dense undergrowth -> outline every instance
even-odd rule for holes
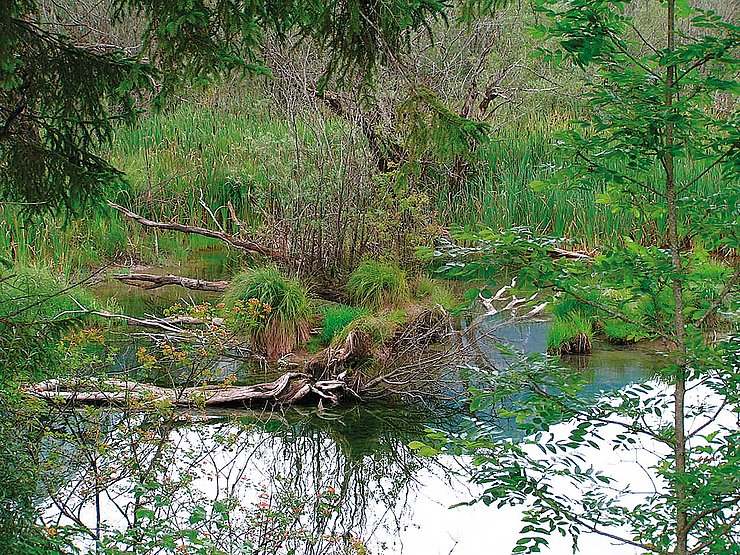
[[[442,227],[453,225],[507,227],[525,225],[538,232],[576,239],[579,246],[593,248],[629,237],[646,244],[655,238],[658,228],[642,226],[641,215],[612,210],[598,192],[577,187],[544,191],[529,186],[566,162],[551,148],[552,133],[563,130],[571,114],[532,116],[504,127],[475,151],[475,171],[454,185],[435,183],[394,186],[393,173],[377,176],[369,165],[365,139],[344,122],[329,114],[306,113],[291,117],[273,113],[269,101],[233,100],[231,105],[215,105],[210,98],[189,103],[141,122],[136,128],[118,130],[109,157],[127,173],[128,188],[110,192],[108,197],[150,218],[245,232],[304,259],[304,267],[330,274],[354,268],[362,256],[394,251],[411,263],[415,246],[432,243]],[[69,275],[81,269],[98,267],[124,252],[129,260],[151,263],[184,260],[193,252],[219,246],[217,241],[199,236],[144,230],[107,207],[99,204],[83,218],[65,221],[51,215],[32,222],[25,219],[19,208],[5,207],[0,215],[0,256],[23,264],[43,260]],[[711,170],[693,185],[689,193],[708,197],[717,190],[717,170]],[[679,176],[699,174],[701,160],[681,169]],[[238,227],[228,211],[230,204],[242,227]]]
[[[61,354],[57,348],[57,344],[65,334],[91,320],[85,311],[96,309],[100,303],[83,287],[76,287],[44,267],[16,266],[0,271],[0,347],[3,362],[0,366],[0,383],[13,383],[58,374],[64,371],[60,366]]]

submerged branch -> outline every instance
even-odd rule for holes
[[[143,273],[132,273],[128,274],[113,274],[113,278],[127,284],[132,285],[149,290],[170,285],[176,285],[192,290],[212,292],[225,292],[229,284],[229,281],[210,281],[174,275],[172,274],[158,275]]]

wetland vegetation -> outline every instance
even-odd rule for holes
[[[332,1],[272,2],[229,0],[9,0],[0,14],[0,554],[260,554],[478,553],[601,552],[612,554],[740,555],[740,335],[740,243],[739,6],[735,0]]]

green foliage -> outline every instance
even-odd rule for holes
[[[116,23],[136,17],[144,30],[135,56],[126,56],[116,49],[105,51],[65,35],[68,30],[65,20],[56,28],[45,20],[37,0],[9,0],[0,10],[0,168],[6,179],[0,199],[25,202],[28,209],[38,212],[64,207],[75,210],[92,198],[97,199],[110,187],[121,183],[121,174],[97,154],[101,146],[109,142],[114,122],[135,116],[134,97],[152,88],[154,81],[161,80],[156,100],[159,105],[184,83],[199,86],[225,75],[267,73],[266,65],[258,59],[262,38],[271,33],[281,39],[294,34],[313,40],[327,53],[327,77],[347,78],[354,72],[369,77],[378,64],[407,47],[413,31],[426,27],[432,19],[444,17],[445,4],[434,0],[417,2],[339,3],[316,0],[309,2],[257,2],[246,5],[236,0],[192,1],[116,0],[108,13]]]
[[[270,306],[270,318],[278,317],[290,320],[297,320],[310,314],[310,305],[307,290],[298,279],[284,277],[275,266],[264,266],[245,270],[234,277],[224,298],[224,302],[229,306],[233,306],[239,300],[247,300],[255,298]]]
[[[131,91],[145,89],[150,81],[150,71],[135,60],[116,52],[101,53],[75,45],[73,41],[38,24],[37,2],[11,0],[0,7],[0,170],[4,177],[0,201],[20,202],[27,212],[53,211],[62,208],[77,210],[92,198],[98,198],[113,185],[120,185],[122,175],[98,154],[99,147],[109,141],[116,120],[133,118],[135,111]]]
[[[429,159],[441,166],[440,173],[461,170],[460,165],[474,161],[473,155],[479,147],[488,140],[489,124],[466,118],[452,111],[428,88],[416,88],[410,92],[409,96],[399,107],[399,126],[405,138],[405,146],[409,156],[399,177],[407,179],[412,175],[423,181],[422,170],[429,172]]]
[[[669,425],[672,402],[670,388],[658,380],[632,385],[594,401],[581,393],[587,380],[583,374],[553,366],[552,361],[521,355],[505,373],[486,372],[478,375],[482,385],[470,392],[471,421],[452,432],[436,431],[429,433],[427,441],[413,445],[422,454],[439,454],[472,457],[471,479],[482,488],[477,501],[488,505],[523,506],[523,521],[517,553],[538,552],[556,535],[571,536],[577,549],[579,536],[593,530],[613,534],[612,523],[628,526],[633,533],[627,539],[651,545],[664,545],[666,554],[672,552],[674,511],[671,506],[647,497],[637,506],[624,499],[621,487],[629,487],[630,476],[610,475],[609,469],[584,463],[595,449],[619,452],[623,460],[636,458],[635,449],[644,452],[644,441],[651,441],[651,452],[669,449],[671,439],[651,434]],[[698,552],[708,554],[738,554],[732,531],[726,533],[716,527],[732,510],[721,503],[732,500],[737,491],[737,481],[733,478],[740,469],[740,461],[735,442],[739,435],[732,416],[726,411],[724,419],[710,421],[713,429],[692,436],[697,446],[691,451],[696,464],[690,471],[694,492],[686,506],[690,513],[705,521],[695,533],[712,537],[711,544]],[[709,391],[702,391],[692,400],[691,411],[700,410],[714,393],[724,399],[739,383],[731,367],[737,360],[739,344],[736,339],[718,347],[721,355],[705,368],[712,370],[703,382]],[[649,469],[665,480],[673,474],[671,457],[662,458]],[[512,422],[520,434],[514,442],[510,438]],[[708,508],[722,509],[718,512],[707,513]],[[568,493],[563,494],[567,475]]]
[[[403,170],[395,169],[387,172],[376,174],[373,178],[374,195],[370,200],[370,205],[366,211],[365,221],[372,238],[370,249],[374,253],[392,252],[394,261],[406,269],[419,265],[419,260],[416,252],[418,248],[432,246],[442,230],[436,219],[432,205],[432,196],[402,177]]]
[[[572,312],[565,316],[557,316],[553,319],[547,340],[547,349],[549,353],[558,354],[582,354],[590,352],[593,335],[593,330],[591,321],[580,312]]]
[[[740,249],[738,188],[740,135],[737,119],[739,26],[684,2],[668,0],[655,8],[665,25],[658,38],[641,33],[633,17],[636,1],[535,0],[534,5],[542,19],[534,30],[543,41],[542,59],[558,64],[568,62],[598,72],[587,88],[588,112],[555,140],[564,154],[549,178],[533,185],[537,190],[587,190],[610,210],[629,217],[637,226],[654,230],[647,242],[637,237],[608,238],[593,260],[552,259],[552,247],[567,247],[567,242],[527,229],[458,233],[465,245],[445,244],[437,251],[447,259],[443,270],[450,274],[494,276],[507,264],[523,284],[559,292],[593,307],[612,337],[660,337],[667,349],[660,383],[637,384],[592,405],[577,395],[579,385],[557,370],[548,369],[530,358],[521,359],[521,372],[496,373],[486,391],[474,392],[471,407],[492,409],[497,416],[511,417],[527,436],[520,442],[503,442],[493,426],[475,424],[471,435],[463,439],[441,438],[453,451],[474,457],[474,478],[485,487],[482,502],[505,504],[529,503],[516,553],[539,553],[554,531],[577,540],[580,532],[595,531],[648,551],[659,553],[718,555],[739,552],[736,543],[740,484],[716,477],[735,475],[740,465],[736,445],[737,429],[727,407],[739,404],[736,371],[739,341],[733,336],[723,344],[705,333],[712,319],[737,332],[736,312],[739,275],[736,260],[728,256],[724,270],[706,268],[707,252],[730,253]],[[614,496],[610,478],[583,467],[581,448],[597,447],[605,437],[602,427],[607,426],[615,449],[632,449],[644,441],[654,442],[657,460],[650,470],[665,486],[636,504],[627,496]],[[552,475],[581,490],[577,500],[549,481]],[[558,437],[552,425],[569,419],[570,437]],[[710,172],[717,172],[712,189],[694,189]],[[720,95],[733,96],[729,110],[714,109]],[[696,394],[695,387],[709,387],[714,407],[706,407],[707,393]],[[549,455],[545,458],[531,456],[536,448]]]
[[[31,378],[38,378],[59,373],[59,354],[56,347],[63,334],[86,320],[85,310],[95,310],[97,304],[93,297],[81,287],[70,288],[69,284],[46,269],[16,266],[0,272],[0,383]]]
[[[394,336],[398,329],[406,323],[408,315],[404,310],[389,310],[367,315],[356,318],[348,325],[343,328],[334,338],[332,345],[341,345],[350,333],[368,336],[371,340],[372,344],[376,346],[380,345]]]
[[[230,323],[237,332],[248,333],[257,347],[264,350],[270,359],[275,359],[289,352],[308,339],[310,319],[312,312],[307,290],[297,278],[284,277],[275,266],[268,266],[249,269],[235,275],[223,300],[230,312]]]
[[[0,389],[0,402],[3,408],[3,416],[0,422],[0,552],[21,555],[59,555],[71,553],[71,542],[64,532],[58,533],[52,528],[44,528],[38,524],[39,512],[38,505],[38,484],[42,471],[38,463],[43,432],[43,426],[38,417],[38,408],[8,389]]]
[[[423,276],[417,280],[414,296],[420,300],[427,300],[434,305],[439,305],[449,311],[455,310],[461,304],[455,296],[444,284],[436,280]]]
[[[332,305],[325,308],[322,312],[322,332],[320,338],[326,344],[331,343],[334,338],[341,333],[343,329],[356,319],[361,317],[368,316],[368,311],[364,309],[343,305]]]
[[[351,274],[347,283],[347,289],[351,299],[354,303],[359,304],[371,309],[377,309],[384,306],[396,305],[407,299],[409,292],[409,286],[405,272],[394,264],[371,261],[365,261]]]

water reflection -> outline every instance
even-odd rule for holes
[[[435,420],[428,412],[376,406],[356,407],[336,412],[269,414],[243,413],[239,415],[150,414],[97,410],[59,414],[47,423],[48,432],[42,443],[43,490],[49,501],[44,512],[46,524],[55,527],[72,524],[79,530],[77,544],[88,548],[111,543],[147,553],[159,553],[152,535],[178,537],[177,531],[194,529],[226,553],[243,553],[247,546],[256,553],[345,553],[347,549],[368,543],[400,553],[402,529],[414,521],[412,497],[417,493],[417,478],[423,469],[444,474],[436,460],[415,457],[407,443],[423,437],[425,423]],[[225,506],[229,509],[224,517],[218,514]],[[177,541],[190,544],[181,534]],[[205,511],[202,521],[193,517]]]
[[[467,361],[467,365],[477,368],[504,370],[519,360],[518,353],[534,354],[546,352],[550,322],[546,320],[532,320],[510,324],[503,320],[494,316],[486,319],[470,334],[465,337],[470,344],[471,358]],[[661,366],[661,359],[656,353],[644,351],[634,348],[619,348],[603,343],[595,342],[593,351],[589,355],[556,357],[555,361],[559,364],[578,372],[584,373],[589,383],[584,389],[583,395],[594,396],[603,391],[610,391],[621,388],[629,384],[645,380]],[[512,354],[508,351],[515,351],[517,355]]]
[[[474,498],[466,474],[471,462],[450,457],[418,458],[407,446],[423,437],[427,427],[449,429],[467,416],[463,396],[472,379],[463,372],[461,379],[449,380],[448,391],[458,403],[440,403],[429,409],[364,404],[339,410],[294,409],[286,412],[145,412],[99,409],[79,411],[52,410],[45,423],[45,432],[39,444],[42,473],[39,481],[45,525],[54,528],[73,526],[75,544],[85,550],[150,554],[178,551],[185,553],[249,553],[362,554],[367,547],[374,553],[410,554],[455,553],[508,553],[516,543],[520,512],[511,508],[498,510],[480,505],[449,510],[451,505]],[[461,358],[460,365],[504,368],[514,359],[496,348],[497,340],[505,340],[528,352],[544,352],[548,323],[536,321],[509,327],[494,321],[483,324],[469,340],[471,357]],[[631,351],[596,350],[590,357],[562,361],[590,379],[588,395],[644,379],[656,363],[654,358]],[[551,553],[567,553],[568,546]]]

